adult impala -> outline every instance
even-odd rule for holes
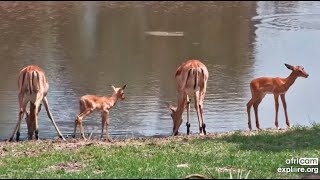
[[[170,108],[172,112],[171,116],[173,120],[173,136],[177,135],[182,122],[182,115],[185,108],[187,109],[187,120],[186,124],[187,128],[187,133],[189,136],[190,130],[190,118],[189,120],[190,102],[191,101],[190,97],[194,97],[194,104],[197,114],[200,135],[206,135],[205,125],[203,117],[203,104],[206,92],[207,82],[209,75],[208,71],[206,67],[203,63],[198,60],[188,60],[180,65],[177,69],[175,75],[176,84],[178,93],[178,105],[179,106],[175,107],[169,104],[169,108]]]
[[[280,95],[282,102],[285,114],[286,122],[287,127],[290,128],[291,126],[288,118],[287,107],[285,98],[285,94],[295,81],[298,77],[302,77],[306,78],[310,75],[306,72],[302,66],[294,66],[287,64],[284,65],[289,69],[292,70],[291,74],[287,78],[271,77],[262,77],[255,79],[251,81],[250,86],[252,97],[247,104],[248,124],[250,131],[252,130],[250,112],[252,106],[253,104],[256,120],[256,125],[257,129],[260,129],[258,114],[258,107],[260,103],[266,94],[272,94],[274,95],[276,115],[275,118],[275,125],[277,129],[279,129],[278,120],[278,112],[279,104],[278,100]]]
[[[43,70],[39,67],[35,65],[29,65],[21,70],[19,74],[18,82],[19,94],[18,92],[19,108],[19,116],[18,121],[12,135],[8,141],[12,141],[16,132],[16,140],[19,141],[20,132],[20,128],[21,122],[25,113],[27,113],[27,117],[26,119],[28,127],[28,138],[30,141],[35,133],[35,139],[39,140],[38,119],[38,115],[40,108],[41,103],[43,103],[47,112],[48,116],[52,122],[61,139],[65,140],[65,139],[59,130],[55,122],[49,109],[48,101],[46,97],[48,93],[49,87],[48,81]],[[30,101],[30,117],[26,110],[26,106]]]
[[[75,138],[77,127],[78,124],[80,127],[81,138],[86,139],[84,135],[84,129],[82,123],[83,119],[90,114],[96,110],[102,111],[101,112],[102,122],[101,137],[102,140],[103,136],[104,126],[106,129],[106,139],[110,142],[111,142],[111,138],[109,136],[109,126],[110,122],[109,117],[109,112],[111,108],[115,106],[118,100],[122,100],[125,99],[124,94],[124,90],[126,87],[126,85],[120,88],[116,88],[112,85],[111,85],[113,92],[112,96],[106,96],[86,95],[81,97],[79,102],[80,104],[80,113],[75,121],[74,129],[74,133],[73,137]]]

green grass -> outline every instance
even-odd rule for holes
[[[230,172],[233,178],[240,177],[238,173],[241,169],[243,179],[250,172],[248,178],[299,178],[308,174],[305,173],[277,173],[277,167],[303,167],[298,165],[286,165],[286,159],[306,157],[320,157],[320,125],[315,124],[312,128],[296,127],[286,131],[265,131],[255,132],[253,136],[243,132],[238,132],[221,135],[209,135],[205,137],[191,136],[170,137],[162,139],[155,138],[140,140],[130,140],[123,142],[108,143],[97,141],[88,142],[74,141],[65,142],[55,141],[27,141],[15,143],[0,142],[0,178],[183,178],[191,174],[201,174],[211,178],[230,178]]]

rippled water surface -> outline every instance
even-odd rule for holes
[[[320,2],[276,1],[268,2],[0,2],[0,52],[1,56],[0,87],[0,138],[5,139],[10,136],[18,118],[17,83],[18,73],[25,65],[36,64],[44,69],[48,77],[50,85],[48,97],[51,111],[62,133],[68,135],[73,132],[74,121],[79,112],[79,98],[85,94],[110,95],[112,91],[110,85],[120,86],[127,84],[125,100],[117,104],[111,111],[110,133],[114,137],[149,136],[163,136],[170,135],[172,130],[172,122],[166,102],[176,104],[176,92],[174,78],[176,68],[186,59],[199,59],[206,64],[210,74],[204,106],[204,116],[208,132],[220,132],[247,129],[247,119],[246,104],[250,98],[249,83],[251,79],[262,76],[287,77],[290,72],[283,64],[302,65],[310,75],[307,79],[299,78],[287,93],[287,100],[289,117],[293,125],[309,125],[314,122],[319,122],[319,88]],[[273,95],[267,95],[259,107],[260,123],[263,128],[274,128],[275,109]],[[41,110],[39,128],[41,138],[56,138],[57,134],[45,112]],[[101,128],[101,120],[100,113],[94,113],[85,119],[84,126],[87,133],[93,131],[95,135],[99,135]],[[196,113],[191,105],[191,133],[198,133]],[[280,102],[279,115],[280,126],[285,128],[285,120],[282,106]],[[26,126],[23,120],[22,127],[22,137],[26,138]],[[185,122],[179,132],[186,133]]]

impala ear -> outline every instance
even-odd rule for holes
[[[116,89],[113,85],[112,85],[110,85],[114,92]]]
[[[170,110],[175,111],[177,110],[177,108],[166,102],[166,105]]]
[[[126,84],[122,87],[123,91],[126,87]]]
[[[293,66],[285,63],[285,65],[288,69],[293,70]]]

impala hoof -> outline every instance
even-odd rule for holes
[[[61,135],[60,134],[59,138],[64,141],[66,141],[66,139]]]
[[[206,135],[206,124],[203,123],[202,128],[204,135]]]

